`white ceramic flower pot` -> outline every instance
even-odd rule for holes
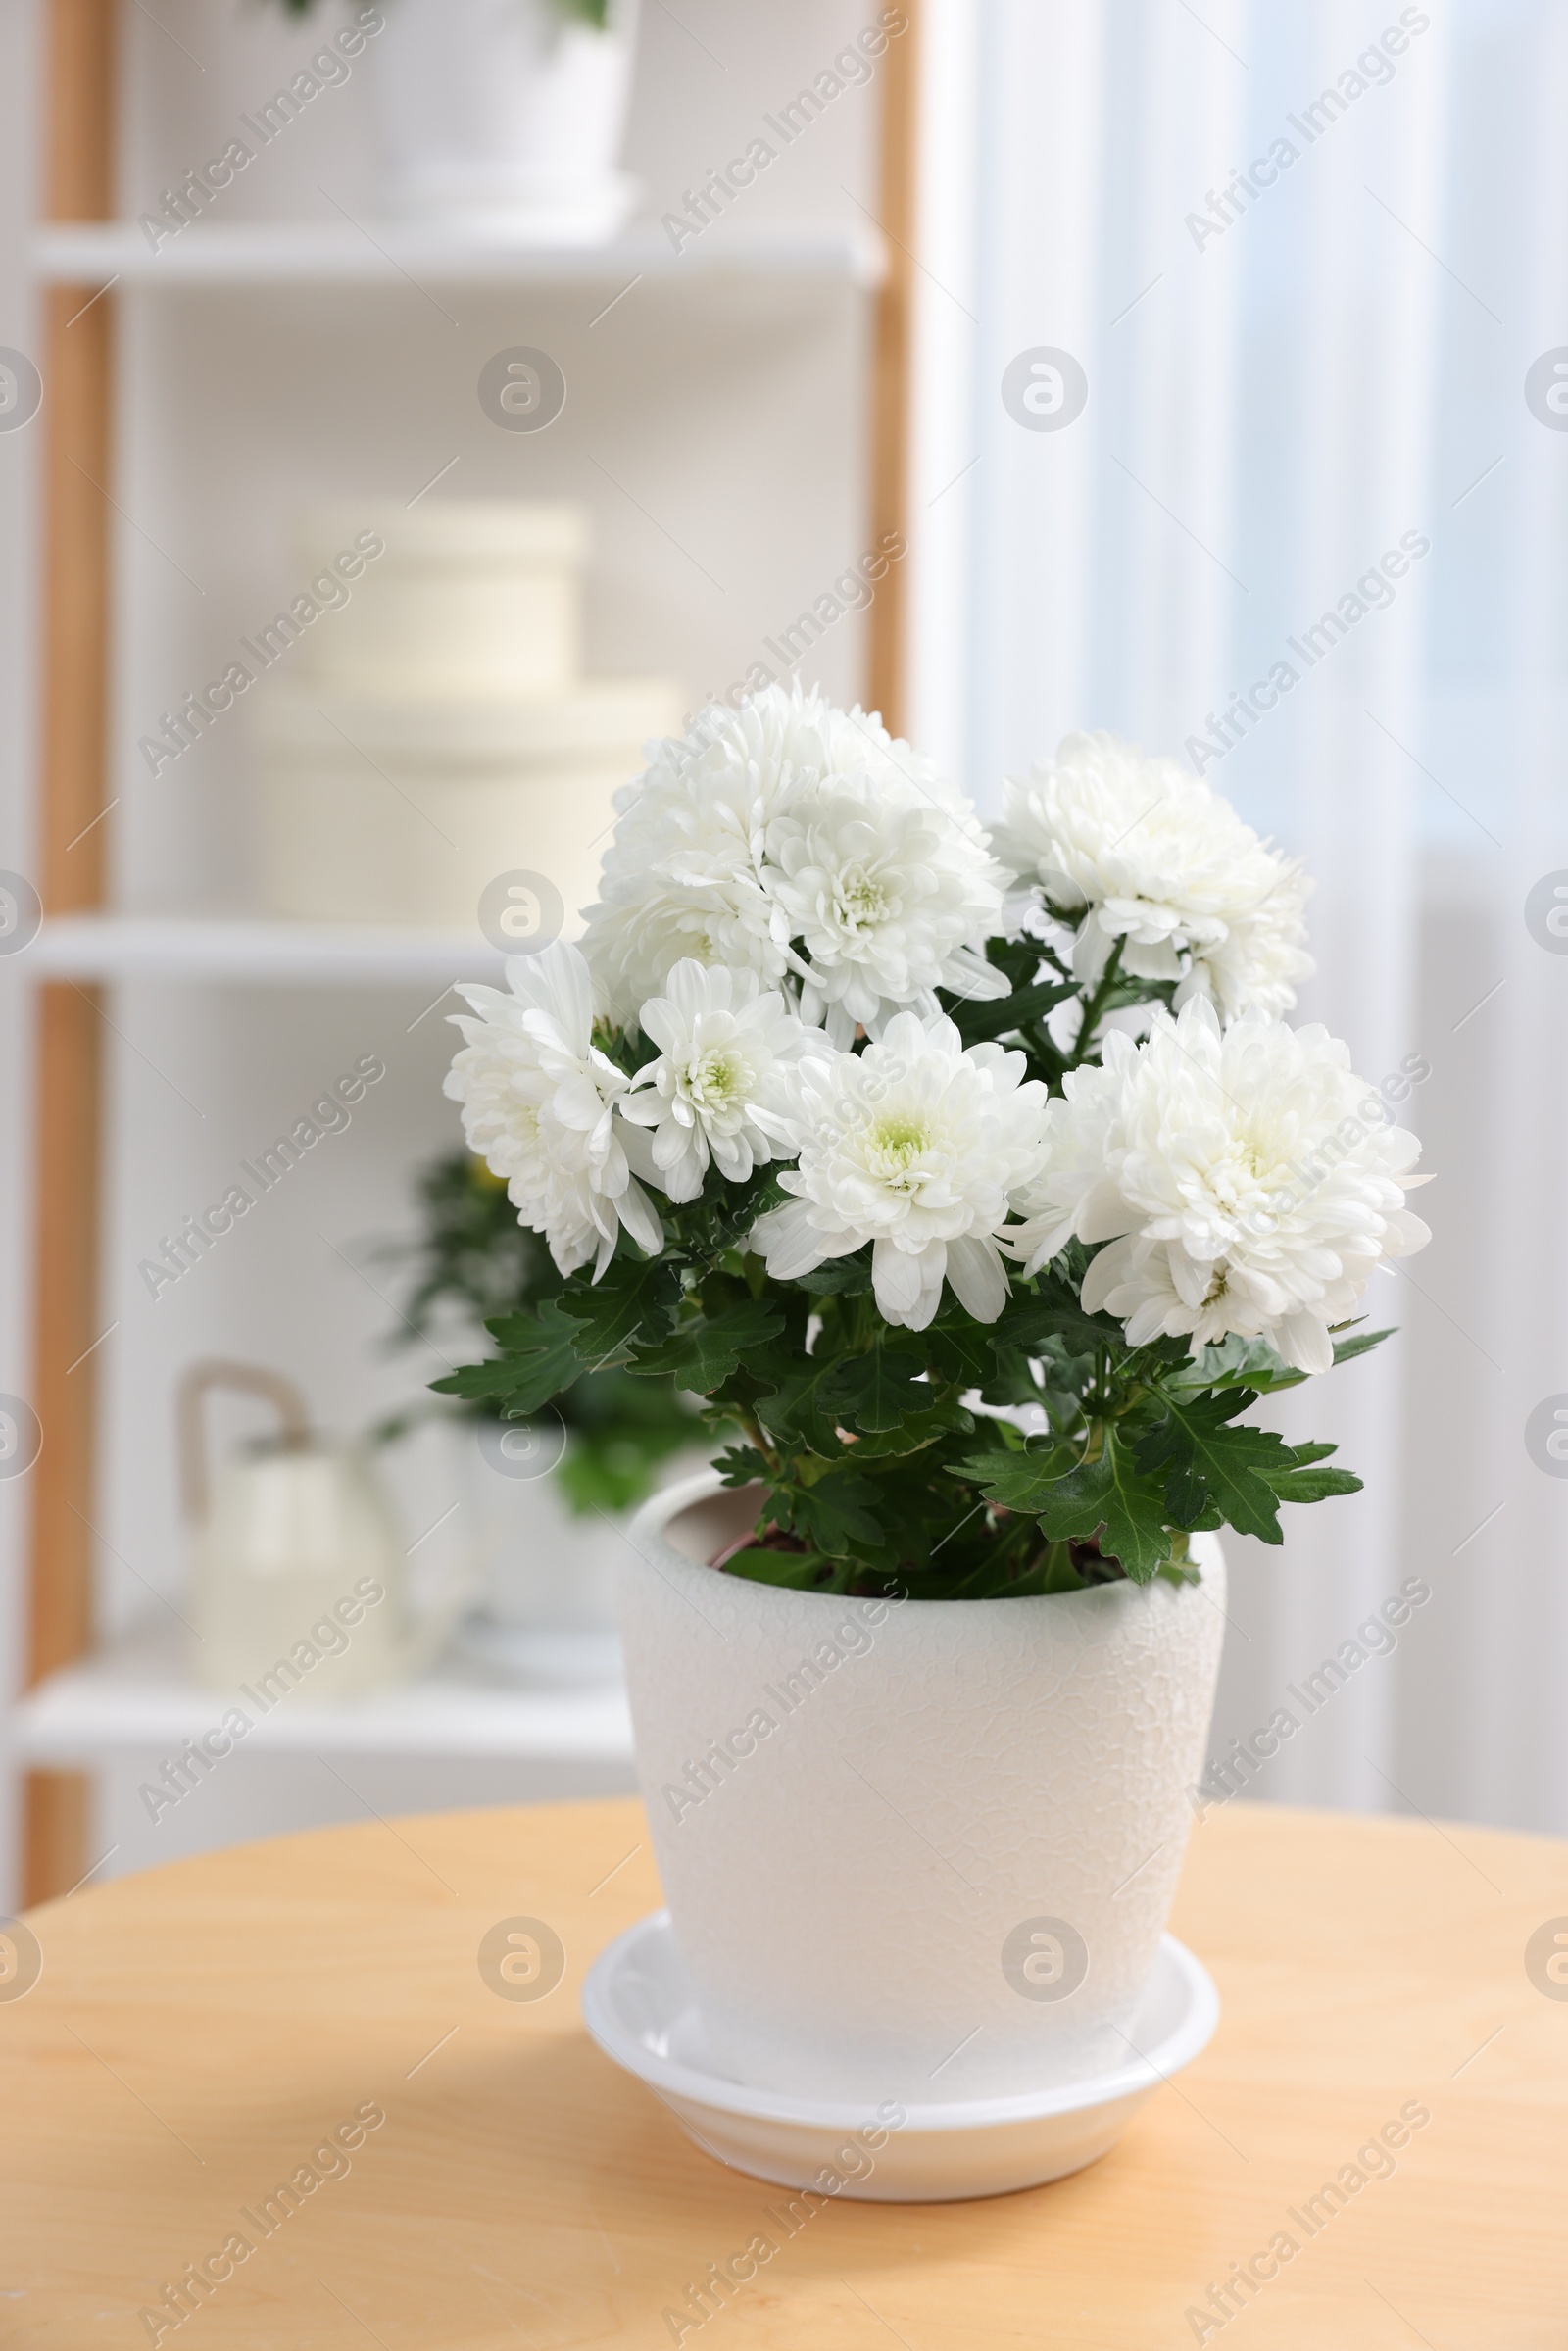
[[[553,0],[387,0],[385,30],[375,43],[389,211],[416,218],[453,220],[550,241],[594,242],[615,235],[628,216],[638,191],[617,169],[633,65],[636,0],[612,0],[610,26],[603,32],[565,16]]]
[[[752,1521],[755,1497],[722,1492],[712,1471],[654,1497],[638,1516],[618,1569],[618,1604],[642,1785],[666,1899],[712,2055],[739,2082],[802,2097],[962,2101],[1086,2079],[1128,2059],[1127,2032],[1152,1968],[1178,1877],[1208,1730],[1223,1636],[1224,1561],[1214,1537],[1195,1539],[1200,1587],[1117,1585],[1046,1598],[893,1605],[794,1592],[717,1574],[705,1562]]]

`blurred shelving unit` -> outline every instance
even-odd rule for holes
[[[47,215],[30,255],[45,317],[40,889],[47,919],[19,964],[35,985],[38,1068],[33,1403],[48,1438],[32,1475],[28,1692],[15,1714],[13,1751],[27,1770],[24,1900],[39,1901],[73,1886],[86,1866],[87,1773],[116,1754],[177,1743],[212,1720],[212,1698],[183,1676],[173,1642],[159,1632],[93,1647],[95,1396],[101,1318],[95,1246],[102,1191],[105,993],[140,981],[273,988],[420,987],[438,996],[457,979],[496,977],[501,959],[478,934],[299,924],[213,914],[141,915],[107,907],[108,717],[115,591],[116,311],[125,297],[331,287],[349,300],[402,283],[573,288],[616,301],[633,289],[831,284],[862,292],[874,306],[869,367],[869,525],[874,535],[906,526],[918,12],[888,56],[883,73],[879,228],[727,224],[683,254],[655,226],[596,246],[545,246],[376,219],[196,224],[155,248],[135,220],[114,218],[120,0],[48,0]],[[443,1667],[405,1689],[352,1707],[309,1709],[259,1726],[258,1753],[300,1746],[399,1754],[624,1760],[631,1750],[623,1696],[617,1690],[501,1691]],[[897,566],[869,612],[866,697],[899,729],[906,588]]]
[[[246,1735],[246,1754],[357,1754],[623,1762],[632,1752],[629,1713],[623,1690],[613,1685],[567,1690],[507,1689],[449,1662],[400,1687],[350,1703],[291,1705],[285,1698]],[[177,1634],[156,1627],[140,1629],[58,1671],[22,1700],[12,1723],[13,1743],[19,1756],[37,1768],[80,1770],[117,1754],[177,1753],[182,1744],[209,1729],[224,1708],[224,1694],[196,1685],[184,1668]]]
[[[53,225],[39,229],[32,247],[32,271],[41,282],[160,290],[223,287],[377,286],[403,278],[449,284],[625,286],[758,279],[837,282],[870,289],[883,283],[889,267],[886,246],[875,230],[732,228],[680,252],[657,229],[631,233],[597,246],[528,244],[402,222],[358,223],[346,221],[199,224],[156,248],[134,222]]]
[[[496,981],[505,958],[477,933],[354,924],[328,925],[246,917],[122,916],[94,913],[49,917],[26,954],[37,978],[107,982],[148,979],[293,985],[417,985],[440,978]]]

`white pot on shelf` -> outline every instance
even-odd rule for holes
[[[637,0],[612,0],[605,31],[573,19],[556,0],[385,0],[385,29],[374,45],[389,211],[410,218],[453,221],[546,241],[596,243],[618,233],[639,193],[618,168],[633,67]]]
[[[713,1471],[655,1496],[638,1515],[617,1565],[618,1604],[642,1788],[676,1939],[715,2062],[739,2083],[803,2098],[960,2102],[1088,2080],[1128,2060],[1128,2032],[1152,1972],[1179,1873],[1211,1714],[1224,1624],[1224,1555],[1212,1535],[1193,1539],[1200,1586],[1116,1584],[1054,1597],[894,1604],[801,1593],[716,1573],[706,1562],[752,1522],[756,1496],[723,1492]]]
[[[615,1576],[619,1557],[628,1545],[630,1515],[575,1511],[557,1473],[563,1454],[560,1429],[465,1418],[452,1423],[466,1541],[481,1577],[478,1607],[462,1630],[464,1653],[504,1679],[567,1686],[619,1680],[621,1648],[615,1614]],[[667,1464],[666,1477],[689,1475],[698,1455],[684,1453]]]

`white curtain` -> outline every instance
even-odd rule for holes
[[[1563,692],[1568,434],[1525,399],[1526,369],[1568,336],[1568,16],[1547,0],[1369,9],[1345,0],[929,0],[913,527],[915,735],[994,808],[1002,781],[1075,726],[1106,726],[1199,764],[1249,819],[1308,861],[1316,974],[1295,1017],[1326,1021],[1427,1145],[1434,1248],[1375,1285],[1369,1308],[1400,1333],[1381,1353],[1287,1399],[1291,1433],[1335,1438],[1366,1492],[1289,1518],[1284,1550],[1238,1543],[1216,1755],[1286,1708],[1298,1724],[1276,1757],[1240,1775],[1256,1796],[1568,1827],[1568,1730],[1557,1695],[1568,1654],[1568,1484],[1526,1447],[1531,1411],[1567,1388],[1568,959],[1525,925],[1529,890],[1568,864]],[[1023,423],[1003,396],[1008,362],[1034,351],[1067,352],[1088,375],[1088,406],[1060,428]],[[1295,675],[1274,708],[1244,720],[1234,701],[1283,662]],[[1392,1635],[1356,1633],[1405,1584],[1423,1591]],[[1329,1657],[1345,1677],[1321,1704],[1294,1698]]]

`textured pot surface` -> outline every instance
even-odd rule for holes
[[[1196,1538],[1200,1587],[1116,1585],[1050,1598],[897,1604],[795,1592],[714,1573],[705,1562],[755,1515],[754,1497],[721,1492],[711,1471],[652,1499],[636,1521],[618,1571],[618,1599],[642,1786],[676,1936],[715,2057],[738,2081],[804,2096],[964,2100],[1084,2079],[1128,2059],[1127,2032],[1152,1971],[1179,1873],[1208,1729],[1224,1625],[1224,1558],[1213,1537]]]

